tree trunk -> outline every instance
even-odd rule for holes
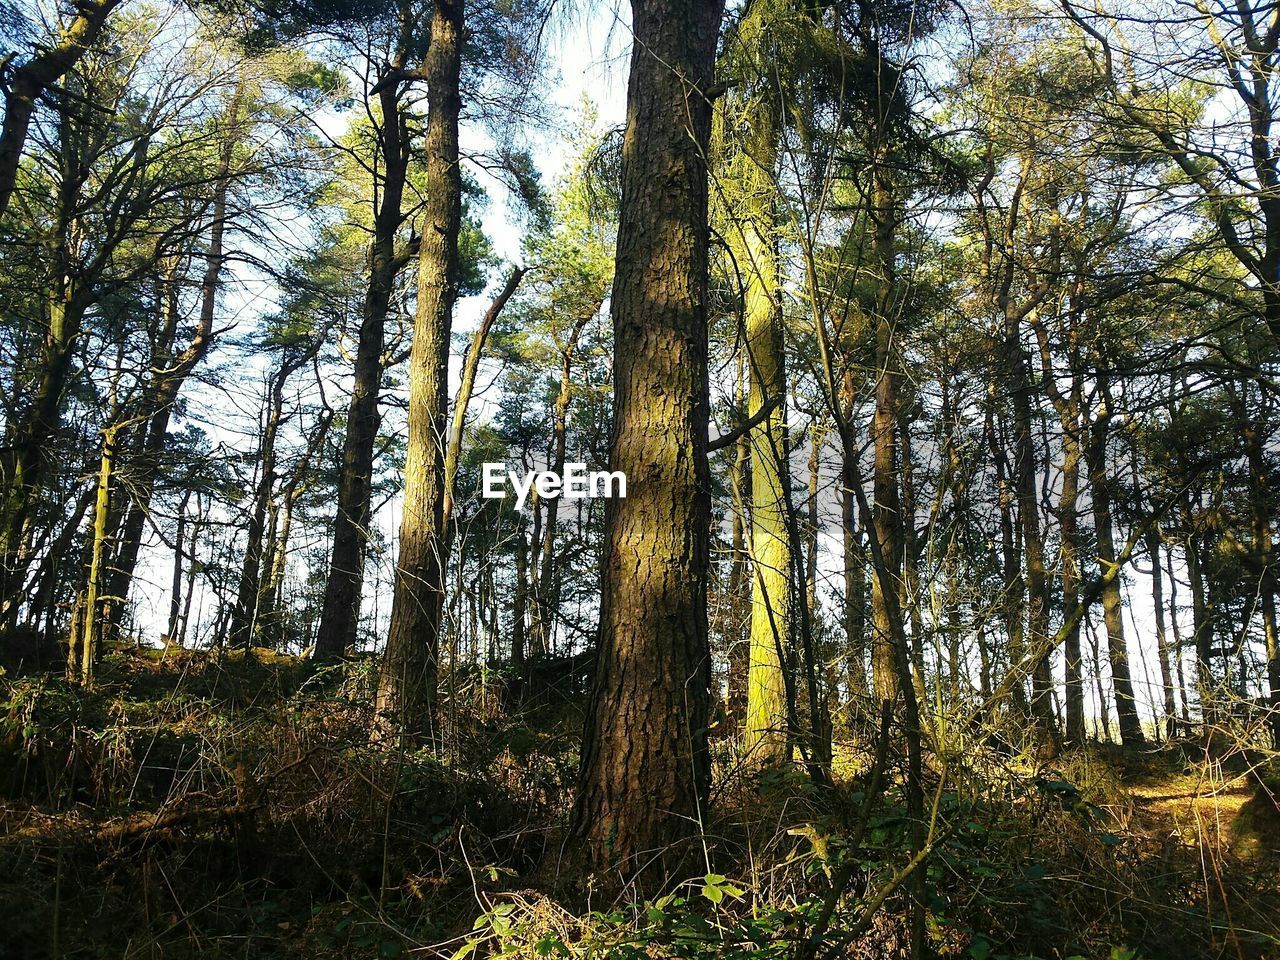
[[[746,496],[750,486],[750,442],[748,434],[744,432],[737,438],[731,472],[731,503],[732,507],[731,560],[727,602],[728,674],[726,711],[736,731],[741,731],[745,723],[750,656],[750,631],[751,561],[747,543],[747,532],[750,522],[750,511]],[[738,351],[737,395],[738,405],[742,409],[746,396],[743,356]]]
[[[1119,577],[1109,579],[1102,592],[1103,615],[1106,632],[1121,743],[1126,746],[1136,746],[1145,742],[1133,692],[1123,620],[1123,606]],[[1114,566],[1117,560],[1112,521],[1110,478],[1106,465],[1107,433],[1110,409],[1104,380],[1102,387],[1104,401],[1109,406],[1091,425],[1087,455],[1092,506],[1099,563],[1104,572]]]
[[[272,532],[262,558],[270,564],[265,574],[261,576],[257,605],[260,630],[274,647],[282,640],[279,605],[287,566],[289,545],[295,504],[308,488],[308,475],[318,452],[324,444],[332,424],[332,411],[325,410],[311,432],[306,449],[295,464],[280,494],[271,525]]]
[[[37,55],[14,70],[4,87],[5,113],[0,133],[0,217],[4,216],[13,192],[23,149],[37,101],[47,88],[55,83],[79,61],[86,49],[97,40],[109,16],[121,0],[85,0],[75,6],[76,16],[60,32],[54,44],[39,46]]]
[[[1059,519],[1060,559],[1064,611],[1072,611],[1080,599],[1078,498],[1081,454],[1078,417],[1071,417],[1063,426],[1063,474],[1058,513]],[[1065,736],[1068,743],[1080,746],[1086,738],[1080,626],[1077,622],[1068,632],[1064,640],[1064,664]]]
[[[1049,595],[1043,535],[1039,519],[1039,500],[1037,488],[1037,467],[1039,460],[1035,446],[1030,381],[1020,335],[1021,312],[1002,297],[1007,373],[1012,407],[1014,436],[1012,469],[1023,549],[1026,593],[1026,645],[1033,650],[1043,648],[1048,636],[1049,614]],[[1052,705],[1052,678],[1047,651],[1033,666],[1030,710],[1042,756],[1051,757],[1057,752],[1057,738]]]
[[[87,687],[92,687],[100,647],[101,625],[99,598],[103,584],[104,558],[107,545],[107,529],[117,430],[115,425],[104,429],[91,544],[91,556],[82,612],[78,665],[80,682]]]
[[[875,362],[876,383],[872,435],[874,450],[873,483],[873,534],[877,539],[886,569],[872,580],[872,683],[875,702],[895,701],[899,695],[893,648],[893,627],[887,590],[899,591],[902,572],[901,506],[898,485],[898,373],[894,339],[893,306],[895,213],[892,185],[882,163],[876,163],[873,203],[875,258],[880,275],[877,299]]]
[[[444,597],[444,509],[445,489],[443,438],[447,427],[448,360],[453,312],[458,293],[462,177],[459,163],[458,130],[461,99],[459,86],[464,24],[464,0],[437,0],[432,12],[431,41],[425,63],[428,91],[423,233],[419,257],[417,306],[409,368],[409,433],[405,469],[404,503],[389,635],[378,682],[377,711],[384,720],[408,737],[424,734],[434,737],[439,635]]]
[[[155,359],[146,398],[141,402],[143,443],[138,458],[138,470],[131,486],[131,499],[121,533],[120,549],[111,578],[109,628],[113,633],[118,630],[132,584],[144,530],[174,408],[184,384],[209,351],[215,338],[213,329],[224,259],[224,241],[233,151],[237,145],[244,86],[237,84],[227,109],[212,203],[208,245],[205,254],[198,321],[190,343],[177,355],[170,355],[178,323],[178,278],[170,278],[163,350]]]
[[[862,550],[857,498],[853,485],[859,481],[861,475],[856,462],[859,452],[851,429],[840,431],[842,462],[843,566],[845,593],[845,626],[847,668],[851,719],[865,712],[870,704],[866,662],[867,625],[866,595],[866,560]],[[853,396],[852,375],[845,373],[842,401],[849,407],[849,419],[852,418]]]
[[[255,487],[249,518],[245,551],[229,631],[229,641],[232,647],[247,649],[251,646],[260,625],[259,608],[262,564],[265,557],[264,538],[272,491],[275,483],[277,458],[276,441],[283,417],[284,389],[289,376],[297,369],[298,363],[286,359],[270,379],[266,410],[258,451],[259,475]]]
[[[777,134],[772,105],[766,99],[753,101],[743,150],[745,162],[741,168],[745,201],[729,241],[742,274],[748,383],[748,417],[756,418],[768,407],[772,411],[749,433],[751,461],[751,517],[749,549],[754,562],[747,704],[743,748],[747,763],[764,766],[786,761],[790,754],[789,716],[793,713],[786,670],[791,644],[791,555],[786,510],[790,470],[785,408],[786,378],[781,306],[778,284],[774,205]]]
[[[668,864],[672,842],[696,830],[702,822],[711,779],[707,739],[710,678],[706,600],[709,535],[708,399],[706,294],[709,235],[706,155],[712,115],[707,91],[713,80],[716,44],[723,11],[722,0],[633,0],[633,33],[616,268],[612,300],[614,327],[614,418],[609,467],[628,475],[628,497],[608,501],[600,627],[592,699],[584,732],[580,784],[573,817],[573,834],[587,843],[591,860],[600,865],[615,863],[631,875],[654,855]]]
[[[547,499],[541,551],[541,562],[538,580],[540,589],[537,596],[538,614],[534,622],[535,634],[534,643],[538,649],[549,650],[559,612],[560,581],[555,563],[555,548],[560,496]],[[551,471],[562,476],[566,459],[568,415],[572,399],[572,364],[582,330],[599,309],[598,303],[590,312],[586,313],[575,322],[561,353],[560,383],[552,411],[552,439],[553,445]]]
[[[1160,553],[1160,532],[1157,524],[1152,523],[1146,534],[1146,543],[1152,566],[1152,597],[1157,637],[1157,648],[1163,695],[1162,700],[1165,719],[1166,738],[1176,737],[1178,717],[1175,696],[1175,684],[1170,654],[1170,644],[1167,636],[1162,563]]]
[[[380,201],[374,219],[369,254],[369,280],[363,301],[338,487],[338,496],[322,610],[313,655],[318,660],[338,658],[356,642],[371,511],[370,502],[376,440],[380,422],[378,407],[382,375],[385,325],[396,276],[403,262],[396,257],[395,240],[403,219],[401,209],[409,159],[409,138],[400,108],[400,82],[386,75],[379,80],[381,113],[380,150],[383,166]],[[408,29],[402,29],[401,43],[392,69],[403,67]]]
[[[1215,634],[1213,611],[1204,579],[1203,558],[1209,551],[1204,541],[1206,536],[1193,531],[1188,535],[1186,551],[1187,573],[1192,595],[1194,643],[1196,654],[1196,680],[1201,706],[1201,717],[1206,739],[1210,738],[1217,721],[1217,687],[1211,663]]]
[[[525,534],[523,516],[518,516],[517,521],[515,552],[515,581],[512,606],[511,657],[512,679],[508,697],[510,705],[514,707],[522,704],[524,696],[526,653],[525,629],[526,625],[528,553],[529,549]]]
[[[174,561],[171,581],[170,604],[166,633],[164,638],[166,643],[172,644],[177,642],[178,627],[181,615],[182,607],[184,564],[184,551],[186,547],[186,510],[191,494],[189,489],[179,503],[177,513],[177,525],[174,544]]]

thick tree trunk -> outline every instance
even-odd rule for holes
[[[653,857],[666,862],[671,843],[696,830],[704,814],[711,776],[707,742],[710,676],[706,600],[709,535],[708,399],[706,294],[709,235],[706,155],[712,118],[707,92],[713,80],[716,43],[723,11],[721,0],[633,0],[633,43],[622,167],[622,197],[612,304],[614,324],[614,418],[609,467],[628,475],[628,497],[607,502],[606,553],[594,688],[584,733],[580,785],[573,817],[573,834],[585,841],[595,864],[617,864],[632,874]]]
[[[448,423],[448,362],[453,311],[458,294],[462,180],[459,162],[458,133],[461,99],[459,86],[464,25],[464,0],[437,0],[432,13],[431,42],[425,65],[428,93],[423,231],[418,268],[418,296],[409,369],[409,433],[406,454],[404,500],[390,629],[378,683],[377,710],[386,722],[406,736],[435,735],[436,685],[446,559],[443,555],[445,486],[443,441]]]

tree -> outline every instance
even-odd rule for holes
[[[706,306],[708,242],[706,153],[710,134],[714,57],[723,8],[719,0],[674,5],[670,0],[633,0],[627,131],[623,147],[618,248],[612,300],[615,361],[613,430],[608,468],[628,475],[628,498],[609,501],[606,517],[606,554],[593,692],[587,716],[572,830],[598,865],[617,863],[630,874],[700,823],[707,797],[710,773],[706,742],[710,673],[707,643],[706,587],[709,519],[707,441],[708,404]]]
[[[447,434],[447,372],[453,311],[459,287],[459,240],[462,216],[462,179],[458,147],[458,126],[461,107],[460,82],[464,25],[464,0],[437,0],[431,18],[431,43],[423,66],[427,86],[426,181],[413,341],[409,362],[409,431],[395,592],[387,644],[379,677],[377,704],[379,712],[406,733],[436,735],[435,713],[440,621],[444,599],[444,452],[441,439]]]
[[[5,115],[0,132],[0,218],[4,217],[15,187],[20,161],[38,100],[50,86],[59,81],[98,40],[112,12],[119,4],[119,0],[89,0],[76,6],[71,22],[58,25],[56,37],[52,43],[39,45],[35,54],[12,70],[4,80]],[[11,66],[16,54],[10,53],[0,61],[0,73]]]

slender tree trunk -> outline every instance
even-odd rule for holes
[[[101,622],[99,605],[104,573],[104,559],[107,548],[107,535],[111,485],[118,428],[111,426],[104,429],[92,535],[91,556],[81,624],[82,632],[79,644],[79,680],[85,687],[93,686],[100,644]]]
[[[1063,426],[1063,474],[1058,513],[1059,517],[1060,559],[1064,610],[1071,611],[1080,600],[1080,589],[1078,501],[1081,453],[1078,416],[1072,415]],[[1080,625],[1075,622],[1064,639],[1064,668],[1065,734],[1067,742],[1077,746],[1086,740]]]
[[[123,525],[120,548],[111,579],[109,630],[118,631],[132,583],[161,459],[167,441],[169,425],[182,387],[210,350],[215,338],[213,328],[225,259],[224,244],[234,149],[238,144],[245,84],[239,83],[233,91],[226,113],[210,214],[209,243],[205,252],[199,315],[192,339],[180,353],[170,356],[178,318],[178,293],[176,276],[169,282],[165,345],[151,372],[148,393],[142,403],[142,441],[137,473],[131,485],[132,496]]]
[[[1276,596],[1280,586],[1274,567],[1270,503],[1272,499],[1268,471],[1263,452],[1270,438],[1263,434],[1261,423],[1250,419],[1243,397],[1232,390],[1231,394],[1244,444],[1249,470],[1251,535],[1254,561],[1257,566],[1266,661],[1268,699],[1271,709],[1270,724],[1273,745],[1280,750],[1280,640],[1277,635]]]
[[[1048,637],[1049,615],[1049,594],[1043,535],[1039,517],[1039,498],[1037,488],[1038,458],[1035,443],[1031,397],[1032,390],[1021,340],[1021,312],[1002,297],[1007,371],[1013,416],[1014,442],[1013,446],[1014,460],[1012,465],[1025,567],[1027,646],[1034,650],[1043,648]],[[1057,752],[1057,736],[1052,703],[1052,677],[1048,652],[1033,665],[1030,709],[1042,755],[1052,757]]]
[[[266,411],[258,451],[259,472],[250,509],[245,552],[229,629],[229,641],[232,647],[247,649],[251,646],[260,625],[259,606],[262,564],[266,555],[264,539],[271,497],[275,482],[277,457],[276,440],[283,417],[284,388],[289,375],[296,369],[291,362],[285,362],[272,376],[269,385]]]
[[[1059,525],[1059,559],[1064,611],[1068,617],[1080,600],[1080,545],[1078,505],[1082,440],[1081,410],[1083,403],[1077,336],[1079,317],[1073,290],[1072,306],[1066,315],[1065,337],[1070,355],[1071,386],[1065,395],[1057,386],[1049,337],[1038,311],[1032,310],[1027,316],[1039,344],[1043,385],[1058,414],[1062,435],[1062,479],[1057,513]],[[1071,622],[1063,642],[1064,664],[1065,737],[1068,743],[1082,744],[1087,736],[1084,715],[1084,694],[1081,664],[1080,624]]]
[[[873,482],[873,534],[878,542],[886,569],[872,580],[872,683],[876,703],[898,699],[898,672],[895,668],[893,648],[893,628],[886,590],[899,591],[902,573],[902,517],[898,481],[898,376],[893,324],[895,205],[891,181],[883,163],[875,164],[873,206],[875,259],[879,272],[877,300],[875,362],[876,388],[872,432],[874,451]]]
[[[1188,535],[1186,553],[1187,573],[1192,595],[1194,643],[1196,654],[1196,679],[1201,708],[1201,716],[1206,739],[1211,738],[1217,721],[1217,687],[1211,663],[1215,636],[1213,612],[1203,574],[1203,556],[1208,553],[1203,534],[1192,532]]]
[[[857,498],[853,486],[861,476],[856,462],[859,452],[851,427],[840,431],[842,466],[843,565],[845,593],[845,629],[850,706],[849,713],[851,719],[861,715],[868,708],[870,695],[866,664],[867,625],[866,594],[866,561],[862,547]],[[845,372],[842,401],[850,411],[843,421],[847,425],[852,419],[854,394],[852,374]]]
[[[458,293],[462,179],[459,158],[460,73],[464,26],[464,0],[437,0],[433,8],[430,45],[425,62],[428,90],[423,232],[418,271],[418,298],[409,368],[409,434],[406,454],[404,500],[390,629],[378,682],[377,711],[387,722],[405,735],[436,735],[435,716],[438,657],[446,559],[443,555],[445,486],[443,438],[446,432],[448,405],[448,362],[453,312]]]
[[[525,638],[527,597],[528,545],[525,535],[523,515],[517,518],[516,541],[514,548],[516,581],[514,587],[512,608],[511,651],[512,680],[508,700],[514,707],[523,702],[524,695],[526,660]]]
[[[1009,466],[1002,439],[997,436],[994,418],[994,403],[998,390],[994,376],[988,384],[988,408],[984,427],[990,452],[996,468],[996,497],[999,514],[1002,584],[1000,607],[1004,622],[1007,653],[1012,664],[1021,663],[1024,646],[1023,616],[1025,597],[1025,581],[1022,574],[1022,558],[1014,521],[1014,497],[1009,478]],[[1020,717],[1025,718],[1031,716],[1024,684],[1021,680],[1011,686],[1011,698],[1015,710]],[[993,651],[988,648],[988,652],[998,656],[999,651]]]
[[[257,603],[262,632],[270,639],[273,645],[280,640],[279,606],[286,570],[294,509],[298,499],[308,490],[308,475],[317,454],[324,444],[332,424],[332,413],[327,409],[311,430],[306,449],[293,467],[274,507],[275,513],[271,525],[272,533],[263,554],[264,561],[269,561],[269,567],[261,577]]]
[[[6,213],[16,182],[17,173],[36,104],[41,95],[79,61],[87,48],[96,42],[111,13],[119,5],[119,0],[83,0],[74,7],[76,14],[51,43],[39,47],[36,55],[13,71],[4,87],[5,114],[0,133],[0,218]]]
[[[1110,719],[1110,705],[1102,679],[1102,657],[1095,627],[1091,616],[1086,616],[1085,621],[1091,648],[1096,696],[1098,701],[1101,724],[1104,739],[1108,742],[1113,742]]]
[[[741,731],[745,725],[750,656],[751,561],[746,535],[750,524],[750,508],[745,494],[750,488],[750,438],[743,432],[735,442],[735,457],[731,468],[732,520],[731,548],[732,554],[728,586],[727,615],[729,647],[728,660],[727,713],[736,731]],[[746,399],[745,373],[743,357],[739,350],[737,384],[738,406],[742,408]]]
[[[177,524],[174,545],[174,561],[171,581],[170,604],[165,641],[171,644],[177,642],[178,627],[182,609],[184,566],[184,552],[186,548],[186,512],[191,493],[189,489],[184,494],[178,505],[177,516]]]
[[[63,184],[59,201],[60,221],[51,255],[52,290],[47,300],[48,325],[41,349],[36,387],[25,411],[7,428],[5,442],[0,452],[0,474],[4,487],[0,510],[0,622],[12,626],[23,601],[30,556],[30,519],[51,458],[48,447],[61,428],[61,412],[75,350],[88,301],[83,285],[72,273],[70,250],[78,229],[74,211],[79,200],[71,186]]]
[[[811,426],[810,436],[808,497],[806,507],[805,570],[806,602],[811,624],[815,624],[816,634],[816,619],[819,609],[817,592],[818,576],[818,558],[820,525],[818,505],[818,498],[820,483],[820,457],[826,438],[826,432],[822,424],[816,418]]]
[[[1133,692],[1123,620],[1123,606],[1119,578],[1111,578],[1103,588],[1102,597],[1103,612],[1121,742],[1126,746],[1140,745],[1145,742]],[[1115,565],[1118,557],[1114,541],[1110,486],[1111,480],[1105,463],[1109,409],[1091,425],[1087,454],[1091,498],[1099,563],[1104,571]],[[1109,407],[1110,401],[1103,386],[1104,397]]]
[[[728,231],[728,242],[741,276],[748,385],[747,416],[755,418],[770,410],[749,433],[751,464],[751,521],[748,541],[753,563],[747,709],[742,748],[747,762],[761,767],[787,761],[793,740],[789,717],[795,712],[787,672],[791,645],[792,557],[785,508],[790,471],[785,405],[786,379],[781,304],[778,282],[774,176],[778,135],[772,95],[753,97],[737,109],[748,109],[736,172],[743,200]]]
[[[924,646],[926,635],[921,606],[919,572],[919,548],[915,528],[917,504],[914,467],[915,463],[911,433],[911,419],[902,416],[900,425],[901,493],[903,558],[902,603],[911,627],[910,648],[913,681],[915,685],[917,699],[922,703],[929,702],[925,685]]]
[[[622,167],[622,197],[612,304],[614,324],[614,419],[609,464],[629,477],[628,497],[608,501],[600,629],[593,692],[584,734],[580,785],[573,815],[573,834],[585,841],[595,864],[616,863],[631,874],[678,839],[699,828],[708,796],[710,772],[707,739],[710,681],[706,600],[709,535],[708,396],[706,299],[709,235],[706,157],[712,117],[707,92],[713,80],[716,44],[723,11],[722,0],[632,0],[633,43]]]
[[[1157,648],[1163,695],[1162,700],[1165,719],[1166,737],[1171,739],[1177,735],[1178,714],[1175,699],[1175,686],[1170,654],[1170,646],[1167,633],[1162,564],[1160,553],[1160,533],[1157,524],[1152,524],[1146,534],[1146,544],[1152,567],[1152,596],[1157,638]]]
[[[395,281],[404,261],[396,255],[395,240],[403,219],[401,210],[409,156],[409,136],[400,107],[400,81],[388,73],[379,80],[382,124],[378,134],[383,173],[369,252],[369,279],[363,303],[338,486],[338,496],[321,617],[313,653],[316,660],[336,659],[356,643],[371,512],[371,493],[376,441],[380,422],[378,406],[384,363],[385,325]],[[410,14],[407,6],[402,11],[401,42],[391,69],[403,68]]]
[[[535,622],[535,646],[549,651],[559,613],[560,582],[555,553],[560,496],[547,499],[541,549],[541,559],[538,580],[540,588],[537,598],[539,609]],[[557,475],[563,474],[566,457],[568,417],[573,395],[572,368],[579,338],[587,323],[599,311],[599,303],[586,313],[575,322],[561,351],[560,383],[552,411],[552,463],[550,469]]]

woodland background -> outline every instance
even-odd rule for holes
[[[1280,639],[1277,635],[1280,387],[1280,3],[1001,0],[632,0],[630,7],[528,0],[24,0],[0,4],[0,418],[0,888],[2,956],[376,956],[1103,957],[1276,956],[1280,853]],[[628,473],[626,500],[481,499],[483,463],[560,471],[567,461]]]

